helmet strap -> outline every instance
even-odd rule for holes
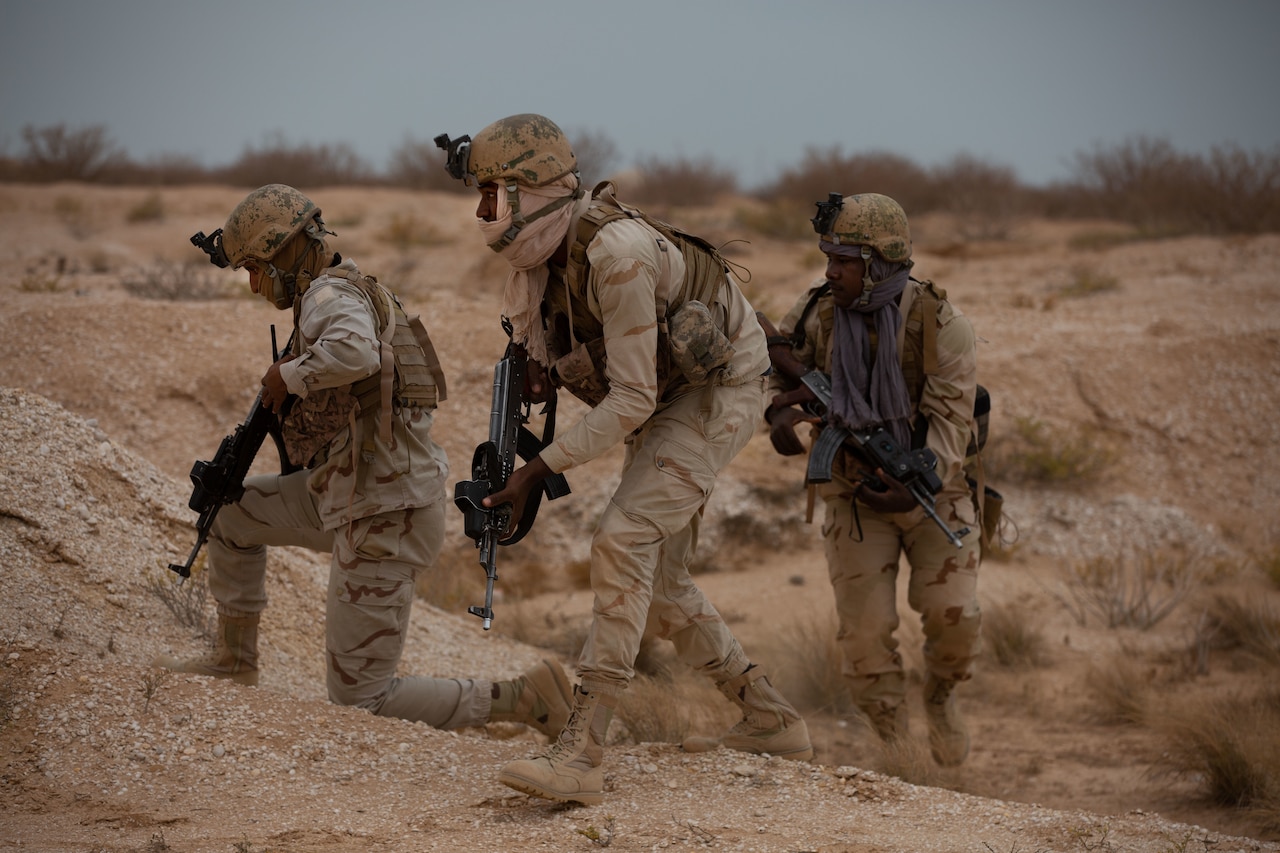
[[[580,182],[576,191],[571,195],[555,199],[526,219],[520,209],[518,186],[515,181],[506,183],[507,201],[512,213],[512,223],[498,240],[488,244],[489,248],[496,252],[501,252],[515,241],[524,227],[537,220],[582,197],[584,193]]]
[[[870,269],[870,262],[872,255],[870,248],[866,245],[862,245],[860,255],[864,265],[864,274],[862,280],[863,287],[860,298],[857,306],[864,309],[870,302],[872,291],[876,284],[871,278]]]

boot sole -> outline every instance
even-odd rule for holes
[[[570,794],[558,792],[544,787],[524,777],[503,771],[499,775],[499,782],[513,789],[529,795],[561,802],[577,802],[586,805],[597,805],[603,803],[603,792],[582,792]]]
[[[257,686],[260,672],[256,669],[232,673],[221,672],[195,666],[188,666],[183,660],[167,656],[159,656],[152,661],[153,666],[180,673],[197,675],[216,678],[231,681],[244,686]]]

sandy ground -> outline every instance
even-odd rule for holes
[[[538,748],[540,736],[512,725],[450,733],[328,705],[322,692],[322,605],[326,560],[302,551],[274,551],[259,689],[159,673],[148,665],[155,653],[199,651],[203,640],[166,608],[167,563],[184,557],[192,542],[188,473],[245,414],[270,353],[269,325],[287,338],[289,316],[246,296],[243,282],[206,264],[187,237],[219,226],[244,192],[217,188],[159,191],[161,219],[129,222],[152,190],[0,186],[0,707],[0,849],[55,851],[688,849],[792,851],[1280,850],[1280,837],[1253,813],[1209,804],[1195,775],[1168,772],[1168,745],[1151,720],[1196,698],[1251,695],[1276,679],[1276,667],[1198,644],[1197,627],[1215,595],[1277,605],[1280,592],[1257,568],[1257,556],[1277,553],[1280,338],[1279,236],[1133,242],[1095,249],[1071,238],[1121,230],[1103,223],[1015,223],[1001,242],[963,242],[956,224],[933,218],[914,223],[919,275],[940,282],[979,330],[981,378],[995,399],[989,468],[1017,527],[1018,542],[982,568],[983,611],[1019,613],[1043,643],[1035,666],[1003,667],[990,654],[960,698],[974,737],[969,761],[943,772],[920,754],[886,755],[844,711],[837,682],[807,715],[818,755],[806,765],[722,752],[686,756],[671,737],[642,738],[615,722],[604,805],[570,809],[518,795],[495,782],[500,764]],[[495,319],[503,270],[474,234],[471,198],[344,188],[316,193],[342,251],[398,290],[427,323],[449,372],[451,394],[435,428],[459,478],[487,428],[489,382],[504,339]],[[545,507],[532,536],[503,555],[497,623],[487,634],[464,610],[479,590],[475,552],[454,517],[445,556],[425,582],[403,668],[408,673],[507,678],[548,654],[572,671],[574,642],[590,607],[579,581],[592,519],[615,481],[616,456],[569,473],[573,496]],[[776,457],[762,432],[722,478],[707,515],[700,581],[749,649],[797,694],[821,662],[833,616],[816,525],[805,524],[800,462]],[[1112,629],[1071,602],[1070,571],[1090,561],[1176,555],[1196,572],[1196,584],[1152,630]],[[1098,479],[1058,487],[1019,480],[1010,458],[1020,423],[1034,423],[1115,456]],[[757,306],[777,319],[820,268],[814,247],[753,237],[730,251],[753,275],[745,287]],[[635,701],[667,703],[678,726],[710,732],[732,717],[715,692],[678,672],[637,686]],[[732,214],[748,201],[726,200],[712,208],[662,212],[718,241],[739,236]],[[1098,683],[1132,672],[1146,723],[1114,723]],[[904,606],[903,649],[919,683],[919,631]],[[1082,297],[1069,290],[1085,278],[1115,285]]]

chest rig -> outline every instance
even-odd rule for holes
[[[295,403],[281,426],[290,461],[306,467],[321,448],[325,447],[342,428],[351,427],[354,436],[356,423],[372,421],[375,413],[382,411],[379,436],[385,444],[391,440],[392,412],[403,407],[434,409],[447,398],[445,376],[430,338],[418,315],[408,315],[397,296],[373,277],[331,266],[319,275],[342,279],[361,290],[374,310],[381,368],[372,375],[349,386],[318,391]],[[366,428],[361,450],[366,461],[373,458],[375,434]],[[294,304],[295,330],[300,316],[301,297]]]
[[[599,404],[610,391],[605,373],[606,355],[603,321],[591,312],[589,303],[590,265],[588,248],[602,227],[622,219],[637,219],[656,231],[660,251],[679,251],[686,268],[682,282],[659,281],[655,296],[655,317],[657,328],[657,394],[659,401],[674,384],[702,380],[706,376],[692,375],[672,358],[671,320],[681,307],[694,301],[703,306],[711,305],[726,280],[728,265],[718,251],[703,239],[680,230],[616,199],[611,183],[604,182],[593,188],[591,205],[577,221],[563,276],[552,270],[543,305],[553,363],[551,374],[553,381],[593,407]]]

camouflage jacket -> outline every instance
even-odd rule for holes
[[[383,413],[377,409],[360,417],[350,417],[310,461],[310,487],[318,497],[318,509],[323,526],[330,530],[350,521],[393,510],[429,505],[444,498],[448,467],[445,451],[430,437],[434,408],[397,407],[392,413],[391,439],[388,443],[379,436]],[[354,384],[378,372],[381,366],[377,337],[377,316],[364,291],[342,278],[322,274],[302,293],[298,321],[297,358],[283,365],[280,372],[290,392],[301,398],[296,405],[323,406],[324,397],[341,398]],[[359,272],[348,258],[338,267],[345,272]],[[372,447],[372,453],[361,452],[364,446]]]
[[[648,421],[662,404],[683,393],[699,393],[703,387],[679,381],[668,384],[662,401],[658,397],[658,336],[655,309],[659,292],[680,295],[686,271],[683,258],[652,228],[638,220],[623,219],[603,225],[586,250],[590,264],[586,282],[565,282],[562,270],[553,269],[544,303],[553,307],[567,289],[574,301],[585,301],[586,310],[600,324],[607,357],[605,369],[608,392],[578,423],[560,433],[540,455],[553,472],[560,472],[602,455]],[[725,372],[741,381],[762,375],[769,367],[765,337],[752,308],[733,279],[727,275],[716,300],[709,306],[735,351]],[[553,348],[563,355],[569,342],[553,340]]]

